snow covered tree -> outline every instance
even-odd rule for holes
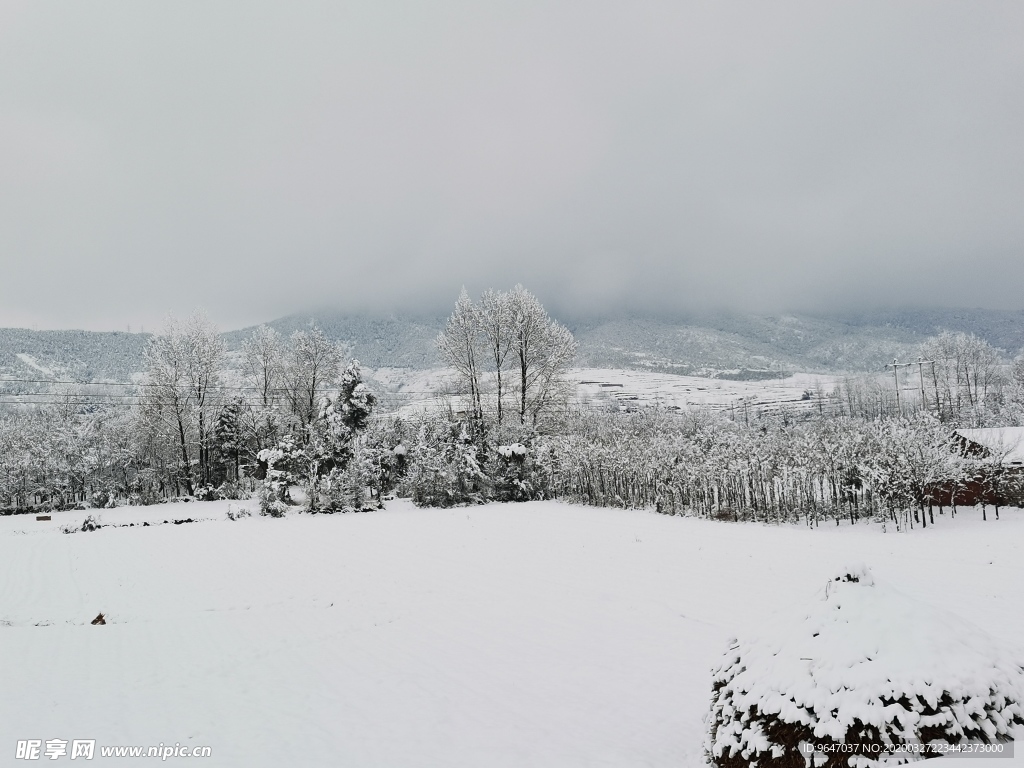
[[[437,347],[443,361],[457,372],[461,382],[468,393],[471,417],[476,429],[480,429],[483,416],[481,397],[481,375],[482,359],[485,355],[480,311],[473,303],[464,287],[458,298],[453,312],[436,341]]]
[[[262,407],[269,407],[279,400],[283,385],[286,347],[285,341],[277,331],[263,324],[253,332],[252,337],[242,342],[243,361],[246,378],[256,395],[256,400]]]
[[[239,414],[239,426],[242,444],[248,447],[252,458],[262,449],[275,445],[282,436],[282,423],[287,410],[285,394],[287,390],[285,376],[288,347],[287,342],[275,329],[261,325],[242,345],[242,358],[244,379],[248,388],[246,402]]]
[[[224,479],[237,482],[240,478],[240,458],[243,447],[243,438],[241,429],[241,416],[243,409],[241,398],[235,398],[223,406],[219,415],[215,429],[215,443],[222,460]]]
[[[138,413],[147,426],[166,438],[173,437],[180,451],[179,477],[190,496],[194,491],[193,456],[198,464],[200,483],[208,483],[216,401],[212,393],[220,388],[219,375],[225,352],[224,345],[216,329],[204,315],[195,312],[183,325],[172,317],[167,320],[163,332],[152,337],[144,353],[147,370],[146,390]]]
[[[483,392],[490,386],[485,380],[488,373],[493,373],[496,390],[495,412],[498,425],[504,421],[506,391],[515,393],[520,424],[536,423],[542,413],[565,401],[569,391],[563,377],[576,352],[577,344],[569,330],[550,318],[539,301],[520,284],[508,293],[486,292],[478,305],[474,304],[465,289],[461,291],[454,311],[436,342],[442,359],[456,371],[469,398],[469,410],[477,439],[483,436],[484,402]]]
[[[319,328],[314,326],[310,331],[297,331],[292,334],[285,358],[282,383],[290,413],[300,430],[304,430],[316,419],[320,400],[328,388],[336,382],[344,355],[339,345],[327,338]]]
[[[447,507],[485,501],[487,478],[482,469],[480,448],[463,423],[430,418],[420,423],[418,433],[408,454],[408,468],[403,483],[406,494],[410,496],[415,504],[422,506]]]
[[[357,505],[369,483],[368,468],[361,465],[353,466],[357,437],[366,427],[377,398],[363,382],[358,361],[352,361],[340,376],[338,393],[325,396],[322,400],[318,419],[310,427],[310,439],[307,451],[310,457],[309,511],[316,511],[320,508],[330,511],[352,507],[358,510],[362,504]]]
[[[972,334],[947,332],[926,341],[921,348],[923,358],[933,361],[931,381],[925,384],[926,396],[929,383],[937,401],[936,407],[938,415],[945,421],[960,423],[965,421],[977,426],[982,424],[986,407],[992,405],[1004,382],[1003,363],[1000,353],[992,345]]]
[[[517,367],[520,423],[525,424],[529,415],[535,424],[539,414],[557,402],[564,400],[565,392],[562,379],[576,353],[577,345],[571,333],[566,328],[550,318],[537,298],[521,285],[517,285],[509,296],[512,331],[512,352]]]
[[[515,342],[515,332],[513,308],[510,294],[487,290],[481,297],[479,309],[479,318],[480,328],[487,350],[488,364],[493,366],[496,390],[496,420],[498,425],[502,425],[504,413],[504,396],[508,386],[504,375],[509,357]]]
[[[361,460],[366,464],[371,492],[379,500],[392,491],[405,475],[408,468],[409,445],[413,442],[414,437],[412,424],[404,419],[397,417],[369,424],[360,442],[359,451]]]
[[[287,486],[298,482],[305,486],[309,512],[336,510],[338,493],[350,497],[345,482],[353,477],[347,470],[354,453],[356,438],[366,427],[377,399],[363,382],[358,361],[352,361],[337,381],[321,381],[322,388],[337,382],[338,388],[334,393],[328,392],[319,398],[315,416],[301,427],[300,431],[286,436],[276,447],[262,450],[258,456],[268,469],[262,492],[268,509],[279,512],[281,503],[287,502]]]

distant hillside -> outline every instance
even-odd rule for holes
[[[911,359],[920,341],[943,330],[972,332],[1014,357],[1024,346],[1024,312],[951,309],[898,310],[830,316],[711,313],[681,318],[626,316],[602,319],[561,318],[579,340],[578,367],[639,369],[743,379],[769,378],[785,371],[834,372],[878,371],[894,358]],[[142,369],[142,352],[150,335],[115,332],[0,330],[0,373],[6,377],[90,380],[122,380]],[[339,341],[368,368],[390,367],[426,370],[440,365],[434,341],[444,324],[444,318],[391,316],[383,318],[323,313],[311,315],[292,315],[267,323],[285,335],[316,323],[330,337]],[[230,349],[237,350],[254,329],[248,328],[223,334]]]
[[[847,323],[852,327],[885,327],[909,332],[924,337],[935,335],[944,330],[958,331],[974,334],[1013,357],[1024,350],[1024,311],[1011,311],[968,309],[917,309],[913,310],[891,310],[836,316],[833,320]]]
[[[339,314],[318,314],[314,315],[292,315],[265,323],[282,334],[289,335],[297,330],[308,329],[314,322],[327,336],[345,344],[351,356],[359,360],[361,364],[369,368],[394,367],[421,369],[441,366],[434,341],[445,323],[445,318],[420,318],[396,316],[380,318]],[[230,349],[239,349],[243,341],[251,336],[254,329],[251,327],[223,334]]]
[[[13,328],[0,328],[0,376],[7,378],[65,379],[78,381],[123,380],[142,369],[143,351],[150,335],[119,332],[92,332],[75,330],[55,331],[37,331]]]
[[[709,375],[720,370],[741,378],[757,378],[759,370],[766,373],[778,369],[830,372],[853,372],[879,370],[894,358],[911,359],[922,341],[945,330],[974,333],[1012,357],[1024,349],[1024,312],[990,310],[930,309],[926,310],[895,310],[857,315],[816,316],[792,314],[764,315],[718,312],[674,320],[632,317],[578,324],[572,327],[580,343],[579,365],[617,366]]]
[[[717,371],[741,378],[754,378],[782,370],[835,371],[858,371],[877,370],[895,357],[908,358],[925,335],[908,330],[874,325],[856,326],[837,320],[788,315],[774,317],[720,314],[680,321],[645,318],[629,318],[577,325],[573,329],[580,343],[579,366],[642,368],[696,375],[715,375]]]
[[[576,365],[590,367],[615,367],[755,379],[785,370],[833,372],[879,370],[894,358],[909,359],[922,340],[943,330],[973,332],[1012,356],[1024,348],[1024,312],[988,310],[897,310],[841,316],[767,315],[721,312],[678,318],[627,316],[595,320],[560,318],[573,332],[581,346]],[[293,315],[268,324],[285,334],[316,323],[330,336],[349,345],[352,354],[368,367],[403,367],[421,369],[440,365],[433,341],[444,325],[444,318],[401,317],[375,318],[339,314]],[[239,345],[252,329],[226,334],[233,347]]]

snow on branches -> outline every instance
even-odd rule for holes
[[[913,745],[947,745],[968,742],[992,743],[1011,740],[1013,726],[1024,724],[1024,675],[1020,655],[958,616],[921,603],[884,584],[876,583],[866,566],[840,569],[802,615],[784,617],[757,639],[733,643],[713,675],[713,690],[705,749],[710,761],[721,768],[764,768],[804,764],[814,747],[818,765],[867,767],[883,763],[899,763],[923,755]]]

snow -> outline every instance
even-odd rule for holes
[[[25,353],[19,353],[15,356],[30,367],[48,376],[53,376],[54,374],[53,370],[43,365],[34,357]]]
[[[602,407],[611,404],[627,408],[653,407],[686,409],[707,408],[718,410],[748,408],[755,411],[772,412],[782,407],[806,409],[818,407],[818,391],[825,395],[835,390],[839,379],[835,376],[806,373],[796,373],[762,381],[745,381],[613,368],[574,368],[567,372],[567,379],[575,384],[575,403],[585,407]],[[468,408],[468,399],[450,395],[440,396],[435,394],[439,389],[455,387],[458,377],[453,369],[435,369],[416,371],[407,369],[381,368],[367,374],[387,390],[386,402],[407,417],[450,407],[460,411]],[[491,375],[485,375],[485,391],[494,387]]]
[[[80,526],[88,512],[56,512],[49,523],[25,515],[0,519],[0,751],[13,749],[17,739],[96,738],[98,745],[175,743],[212,746],[215,766],[690,766],[701,765],[712,673],[733,637],[756,637],[773,621],[807,609],[834,571],[837,554],[869,564],[879,585],[895,585],[914,604],[946,608],[1013,649],[1024,639],[1024,587],[1018,555],[1024,542],[1024,514],[1009,510],[1000,521],[981,522],[979,509],[906,534],[885,533],[870,525],[806,528],[724,523],[548,502],[421,510],[399,499],[379,513],[226,520],[228,506],[256,508],[255,502],[204,502],[97,511],[103,524],[197,518],[193,524],[116,528],[64,536],[61,526]],[[88,624],[102,610],[106,626]],[[903,619],[892,616],[891,637]]]
[[[708,748],[720,757],[724,750],[751,755],[767,751],[769,746],[759,722],[749,722],[745,716],[751,709],[811,728],[816,738],[844,742],[847,732],[857,724],[876,727],[888,743],[890,734],[899,738],[898,744],[918,740],[918,728],[938,726],[956,742],[966,736],[1006,739],[1010,733],[1006,725],[1024,719],[1024,655],[955,614],[912,599],[887,584],[877,584],[870,569],[861,564],[840,569],[802,613],[780,618],[758,638],[732,646],[715,678],[724,685],[714,710],[719,727],[715,739],[708,739]],[[946,695],[953,704],[936,715],[921,704],[935,709]]]
[[[803,373],[760,381],[742,381],[620,369],[587,369],[572,369],[569,378],[578,382],[577,397],[584,405],[611,401],[626,407],[705,408],[718,410],[743,407],[770,412],[782,406],[801,408],[817,408],[816,391],[826,395],[835,389],[838,379],[834,376]]]
[[[1024,464],[1024,427],[1000,427],[993,428],[959,429],[957,433],[968,440],[983,446],[991,451],[997,459],[1001,457],[1004,464]]]

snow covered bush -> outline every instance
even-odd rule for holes
[[[543,460],[544,448],[528,447],[518,442],[507,445],[498,445],[489,453],[484,470],[490,482],[489,498],[498,501],[526,501],[546,498],[549,492],[550,474]]]
[[[244,518],[251,517],[251,513],[247,507],[240,507],[236,509],[231,505],[229,504],[226,516],[229,521],[236,521]]]
[[[258,461],[266,467],[265,476],[257,490],[257,498],[259,502],[261,515],[277,517],[283,516],[287,510],[290,502],[289,488],[297,481],[299,474],[298,468],[302,465],[304,458],[304,451],[291,436],[287,436],[276,447],[262,450],[258,454]]]
[[[480,465],[480,448],[469,435],[464,424],[457,422],[426,421],[421,426],[414,446],[407,456],[408,466],[402,487],[415,504],[422,506],[449,507],[461,504],[480,503],[486,500],[487,479]]]
[[[376,398],[363,382],[358,361],[352,361],[340,377],[338,392],[322,397],[315,418],[307,425],[302,450],[297,463],[299,475],[305,481],[309,512],[336,511],[340,502],[331,498],[332,492],[343,486],[345,482],[356,482],[357,473],[347,471],[356,453],[358,435],[366,429]],[[358,489],[357,495],[362,493],[364,485]]]
[[[100,489],[91,494],[89,501],[90,506],[98,509],[107,507],[112,498],[112,494],[109,491]]]
[[[1024,724],[1024,672],[1018,656],[978,628],[954,615],[925,605],[875,581],[866,566],[856,566],[839,570],[803,617],[776,625],[759,640],[733,644],[715,673],[705,750],[710,761],[721,768],[803,766],[811,744],[817,747],[815,765],[867,767],[884,763],[901,763],[922,755],[900,750],[914,744],[956,744],[970,741],[988,743],[1011,740],[1013,726]]]
[[[241,482],[235,481],[225,481],[216,489],[217,499],[234,500],[244,500],[250,498],[252,494]]]
[[[265,483],[260,485],[257,491],[257,499],[259,503],[260,514],[263,516],[280,517],[284,517],[290,505],[280,497],[280,490],[272,483]]]
[[[211,484],[207,484],[205,485],[200,485],[195,488],[194,497],[196,501],[212,501],[220,499],[217,489]]]
[[[372,496],[379,502],[386,496],[391,493],[402,480],[408,467],[409,450],[407,444],[412,442],[416,434],[410,422],[398,417],[369,424],[357,443],[355,461],[361,465],[366,475],[366,481]]]
[[[320,501],[318,508],[320,512],[358,512],[376,508],[376,504],[371,505],[367,492],[371,482],[371,474],[368,464],[358,455],[343,467],[332,470],[322,483]]]

